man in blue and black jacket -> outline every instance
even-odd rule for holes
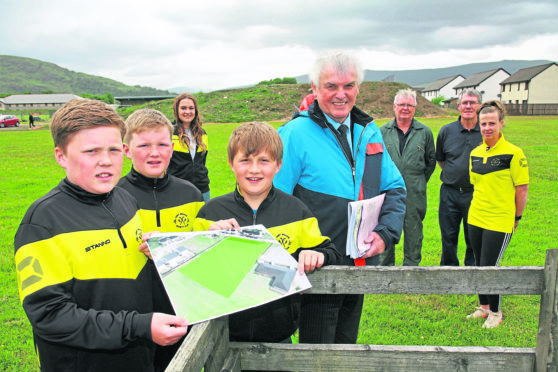
[[[279,130],[285,149],[282,168],[275,178],[274,184],[280,189],[296,196],[306,204],[318,220],[321,232],[330,237],[343,257],[342,265],[378,265],[378,254],[399,241],[404,219],[406,194],[404,182],[397,168],[384,147],[382,135],[370,116],[354,106],[363,77],[363,71],[356,59],[346,53],[337,51],[328,53],[317,59],[310,74],[311,86],[316,99],[307,110],[297,114]],[[356,343],[364,295],[303,295],[299,336],[302,343]],[[353,260],[346,255],[347,225],[347,206],[349,202],[374,197],[382,193],[386,194],[377,226],[368,238],[369,250],[361,259]]]

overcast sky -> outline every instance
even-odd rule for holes
[[[201,0],[197,1],[137,0],[131,1],[109,0],[78,1],[70,0],[0,0],[1,27],[0,38],[0,54],[28,57],[51,62],[74,71],[103,76],[131,85],[142,85],[163,89],[184,86],[206,91],[256,83],[273,78],[306,74],[315,56],[323,50],[335,48],[350,49],[360,57],[366,70],[398,70],[445,67],[469,63],[513,59],[558,61],[558,0],[533,0],[525,1],[503,0],[478,1],[350,0],[341,1],[311,0],[251,1]]]

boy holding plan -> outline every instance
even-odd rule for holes
[[[264,123],[253,122],[240,125],[232,132],[228,145],[228,160],[237,182],[236,191],[210,200],[200,209],[195,224],[195,230],[227,229],[258,224],[264,225],[293,257],[299,261],[299,272],[309,272],[324,265],[336,264],[340,257],[330,239],[321,235],[317,221],[306,206],[296,198],[273,187],[273,178],[281,167],[283,150],[281,138],[273,127]],[[229,317],[230,340],[235,341],[276,342],[288,342],[298,326],[300,296],[294,295],[261,306],[234,314]]]
[[[173,144],[172,139],[173,127],[169,120],[160,111],[149,109],[140,109],[133,112],[126,120],[126,134],[124,138],[124,152],[127,157],[132,160],[132,170],[118,182],[118,186],[125,189],[137,199],[143,231],[176,232],[192,232],[194,220],[203,203],[202,194],[194,185],[187,181],[168,174],[167,170],[173,151]],[[157,367],[157,371],[164,371],[180,346],[179,342],[171,346],[157,347],[155,362]],[[154,295],[158,297],[156,303],[162,305],[155,310],[174,314],[173,308],[162,284],[159,280]]]

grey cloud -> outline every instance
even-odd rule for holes
[[[317,1],[272,3],[247,1],[213,9],[207,14],[199,12],[188,16],[189,23],[183,30],[185,37],[192,32],[202,43],[217,39],[244,48],[274,47],[284,45],[303,45],[314,49],[367,47],[388,50],[406,49],[412,52],[421,53],[452,48],[463,49],[498,44],[507,44],[542,33],[556,31],[555,20],[558,14],[558,5],[551,1],[494,1],[487,3],[451,3],[439,1],[360,1],[342,2]],[[473,32],[473,36],[451,30],[473,27],[490,31],[480,37]],[[249,30],[257,29],[258,25],[270,25],[277,29],[276,33],[250,34]],[[169,16],[177,19],[184,16],[182,12]],[[448,30],[447,35],[439,35],[443,30]],[[203,27],[210,22],[212,27]]]
[[[77,4],[70,0],[32,1],[1,0],[0,10],[5,17],[2,23],[9,32],[0,33],[1,53],[30,57],[52,62],[73,70],[90,73],[105,72],[118,72],[117,76],[144,81],[162,81],[161,76],[167,75],[166,80],[177,80],[175,70],[183,69],[182,76],[202,75],[208,68],[212,74],[203,79],[214,79],[218,73],[229,74],[229,67],[240,60],[276,50],[287,50],[286,46],[300,46],[299,50],[313,52],[330,48],[363,49],[409,55],[418,55],[451,49],[468,50],[500,45],[509,46],[542,34],[557,34],[558,3],[554,0],[498,0],[487,2],[451,2],[439,0],[355,0],[349,1],[309,0],[257,1],[253,0],[221,1],[216,0],[163,2],[139,0],[128,6],[113,0],[101,0]],[[224,47],[236,54],[235,61],[223,57],[222,65],[206,63],[200,59],[220,58]],[[291,62],[301,56],[276,55],[269,58]],[[21,21],[31,19],[32,25]],[[247,73],[254,73],[253,69],[247,68]],[[249,61],[243,61],[245,67]]]

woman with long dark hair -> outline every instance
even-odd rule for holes
[[[206,166],[206,162],[208,150],[208,144],[207,135],[202,126],[199,116],[198,104],[193,95],[186,93],[182,93],[175,98],[173,105],[173,109],[175,121],[173,137],[174,151],[168,169],[170,174],[190,182],[202,192],[204,200],[208,201],[210,197],[208,170]]]
[[[484,142],[472,151],[470,157],[470,176],[471,182],[474,186],[474,192],[468,216],[468,232],[476,263],[476,266],[497,266],[501,259],[508,245],[512,235],[517,229],[527,202],[529,179],[527,159],[520,148],[506,141],[501,131],[504,124],[505,108],[499,101],[490,101],[483,104],[479,111],[479,119],[480,129]],[[482,328],[495,328],[502,322],[501,301],[501,296],[497,294],[490,295],[479,294],[480,307],[466,318],[486,318]]]

